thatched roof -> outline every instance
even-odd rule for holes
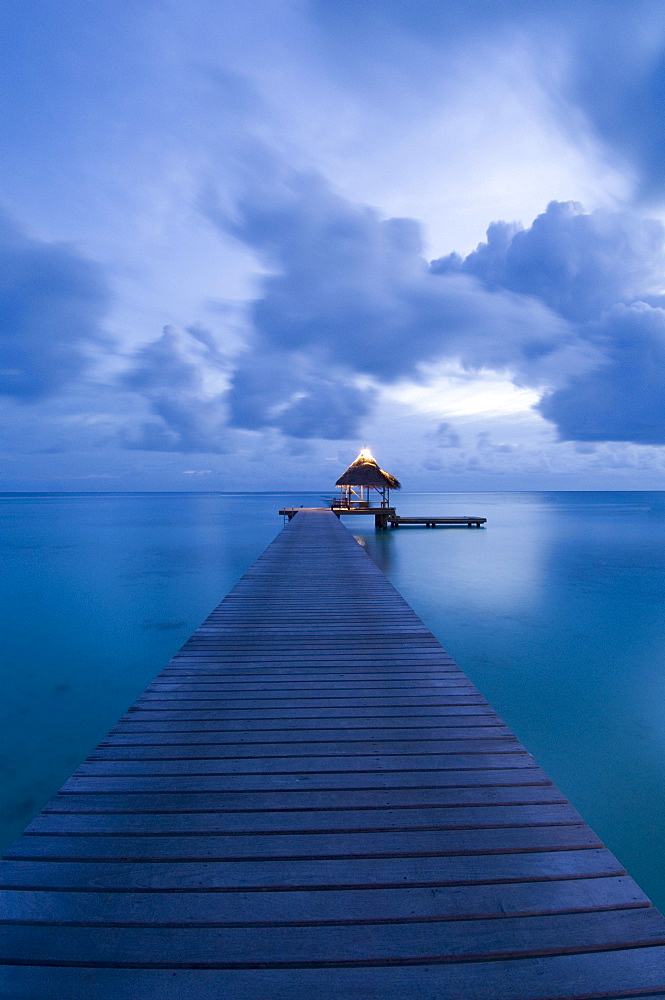
[[[361,486],[372,487],[381,489],[387,487],[391,489],[400,489],[400,484],[397,479],[380,468],[375,460],[367,450],[363,450],[356,459],[339,478],[336,482],[336,486]]]

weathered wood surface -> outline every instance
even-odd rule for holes
[[[359,1000],[542,1000],[665,996],[665,921],[538,766],[331,512],[300,512],[11,848],[1,868],[0,996],[8,1000],[135,1000],[140,997],[174,1000]]]

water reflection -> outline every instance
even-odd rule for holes
[[[389,576],[394,568],[394,546],[391,536],[395,531],[376,531],[353,535],[356,539],[365,549],[367,553],[384,574]]]

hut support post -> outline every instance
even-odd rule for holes
[[[388,522],[388,516],[387,511],[383,510],[379,512],[375,513],[375,529],[382,531],[387,530]]]

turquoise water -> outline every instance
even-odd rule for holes
[[[405,528],[378,534],[362,518],[345,523],[657,905],[665,909],[665,575],[665,493],[519,493],[398,495],[399,513],[470,514],[488,517],[486,530]],[[1,845],[9,844],[282,527],[277,512],[281,504],[319,504],[321,494],[209,494],[0,494],[2,542],[3,672],[0,737]]]

